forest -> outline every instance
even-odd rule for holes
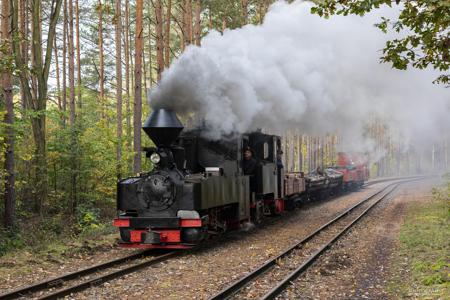
[[[0,152],[5,154],[0,156],[1,171],[1,194],[5,204],[0,206],[2,225],[0,253],[11,247],[16,247],[47,235],[77,235],[84,231],[101,229],[103,221],[114,216],[116,180],[150,168],[150,164],[142,159],[141,147],[152,142],[141,137],[141,124],[149,109],[146,103],[147,90],[158,81],[165,68],[190,44],[200,45],[202,36],[212,29],[220,31],[250,23],[261,23],[270,2],[169,0],[135,1],[86,0],[12,1],[2,0],[2,40],[1,55],[2,83],[5,95],[1,102],[0,117],[6,121],[0,123]]]
[[[150,88],[158,84],[164,71],[191,45],[201,46],[203,37],[213,30],[220,33],[249,24],[261,24],[273,0],[140,0],[132,1],[110,0],[1,0],[1,57],[0,72],[2,76],[0,110],[0,194],[1,198],[0,255],[8,250],[36,243],[40,240],[112,230],[109,224],[115,213],[116,180],[153,168],[140,149],[153,144],[141,132],[141,125],[150,111],[147,101]],[[286,132],[284,140],[285,165],[290,170],[309,171],[320,165],[333,165],[340,139],[339,133],[333,132],[320,136],[314,136],[295,131]],[[414,148],[405,154],[400,151],[400,142],[394,140],[383,122],[374,117],[366,131],[387,154],[373,166],[373,176],[393,176],[420,168],[420,163],[413,159]],[[427,45],[447,52],[441,61],[431,55],[428,61],[415,61],[412,55],[399,56],[406,46],[393,43],[388,45],[383,60],[403,70],[410,63],[417,63],[414,67],[421,68],[431,65],[442,71],[448,70],[448,48],[445,44],[432,45],[431,40]],[[448,139],[432,146],[427,157],[431,165],[448,165]],[[315,13],[323,15],[336,13],[336,8],[332,4]],[[340,13],[360,13],[361,7],[344,7]],[[449,80],[445,74],[436,79],[445,84]],[[413,26],[404,15],[405,26]],[[424,40],[412,40],[416,46]],[[378,24],[384,30],[387,24]]]

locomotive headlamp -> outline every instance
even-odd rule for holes
[[[160,162],[161,158],[159,154],[158,153],[154,153],[150,155],[150,161],[155,164],[158,164]]]

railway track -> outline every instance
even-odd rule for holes
[[[38,299],[57,299],[75,293],[82,291],[91,287],[100,285],[108,281],[139,270],[162,262],[170,258],[180,255],[185,252],[171,252],[155,256],[149,256],[150,251],[145,251],[140,253],[134,254],[121,258],[113,260],[47,280],[27,286],[22,287],[4,294],[0,294],[0,300],[7,299],[15,299],[23,297],[32,297]],[[262,266],[253,272],[229,286],[211,299],[223,299],[228,298],[250,283],[253,280],[270,269],[275,267],[280,261],[294,251],[300,248],[309,241],[336,222],[343,218],[356,209],[361,207],[365,203],[383,193],[388,189],[402,183],[420,179],[421,178],[415,177],[402,181],[397,181],[389,185],[348,209],[326,224],[322,226],[313,233],[275,258],[267,262]]]
[[[149,251],[145,251],[140,253],[113,260],[103,263],[78,271],[70,273],[31,285],[20,288],[4,294],[0,295],[0,300],[15,299],[23,297],[27,298],[32,297],[38,299],[57,299],[86,289],[95,286],[102,284],[108,281],[136,271],[143,268],[160,263],[168,259],[180,254],[180,252],[171,252],[155,256],[148,257]],[[90,278],[96,273],[104,271],[114,269],[113,271],[103,273],[97,276]],[[69,285],[72,280],[76,284]],[[124,264],[128,265],[119,267]],[[134,263],[131,262],[138,261]]]
[[[391,195],[397,188],[400,184],[422,179],[422,177],[392,183],[354,205],[343,212],[327,223],[323,225],[309,235],[286,250],[274,258],[269,260],[265,263],[245,276],[234,282],[212,297],[209,300],[230,299],[243,299],[248,298],[257,299],[274,299],[281,294],[289,285],[294,280],[303,273],[329,248],[354,225],[376,205]]]

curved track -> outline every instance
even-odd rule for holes
[[[291,282],[300,275],[307,270],[310,265],[324,252],[330,247],[355,224],[377,204],[392,194],[400,184],[422,179],[422,177],[392,183],[366,198],[349,208],[327,223],[323,225],[305,238],[292,246],[274,258],[268,261],[244,277],[236,281],[209,299],[211,300],[226,299],[241,299],[254,291],[252,298],[256,295],[261,299],[273,299],[280,295],[289,284]],[[272,281],[280,276],[284,277],[262,295],[259,295],[268,281]],[[332,229],[334,225],[341,223],[356,213],[358,213],[356,217],[352,219],[342,228],[342,224],[337,233]],[[309,255],[305,255],[301,253],[304,248],[308,248],[308,244],[313,244],[315,239],[319,239],[318,246],[312,251],[310,249],[303,252],[313,252]],[[319,241],[328,230],[328,235],[332,234],[332,238],[326,238],[325,244]],[[262,286],[257,287],[259,279],[263,283]],[[296,264],[293,271],[292,270],[293,264]],[[285,270],[280,272],[280,268]]]

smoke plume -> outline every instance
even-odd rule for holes
[[[261,26],[247,25],[240,29],[226,30],[223,34],[213,31],[203,38],[201,47],[189,46],[184,52],[162,75],[162,80],[150,93],[150,104],[154,109],[163,107],[173,109],[180,114],[194,113],[206,127],[210,138],[219,139],[224,135],[236,132],[241,133],[260,128],[273,133],[281,133],[288,129],[297,129],[304,134],[321,134],[338,131],[346,142],[356,148],[367,147],[367,141],[362,138],[363,128],[371,116],[380,117],[399,132],[409,142],[430,143],[444,135],[448,137],[450,130],[450,92],[444,86],[431,84],[438,74],[431,70],[416,70],[400,71],[378,61],[386,41],[396,36],[392,33],[385,35],[372,25],[380,21],[381,16],[396,16],[399,8],[382,8],[363,17],[355,16],[336,16],[326,19],[310,14],[311,3],[296,1],[290,4],[280,1],[271,6]]]

